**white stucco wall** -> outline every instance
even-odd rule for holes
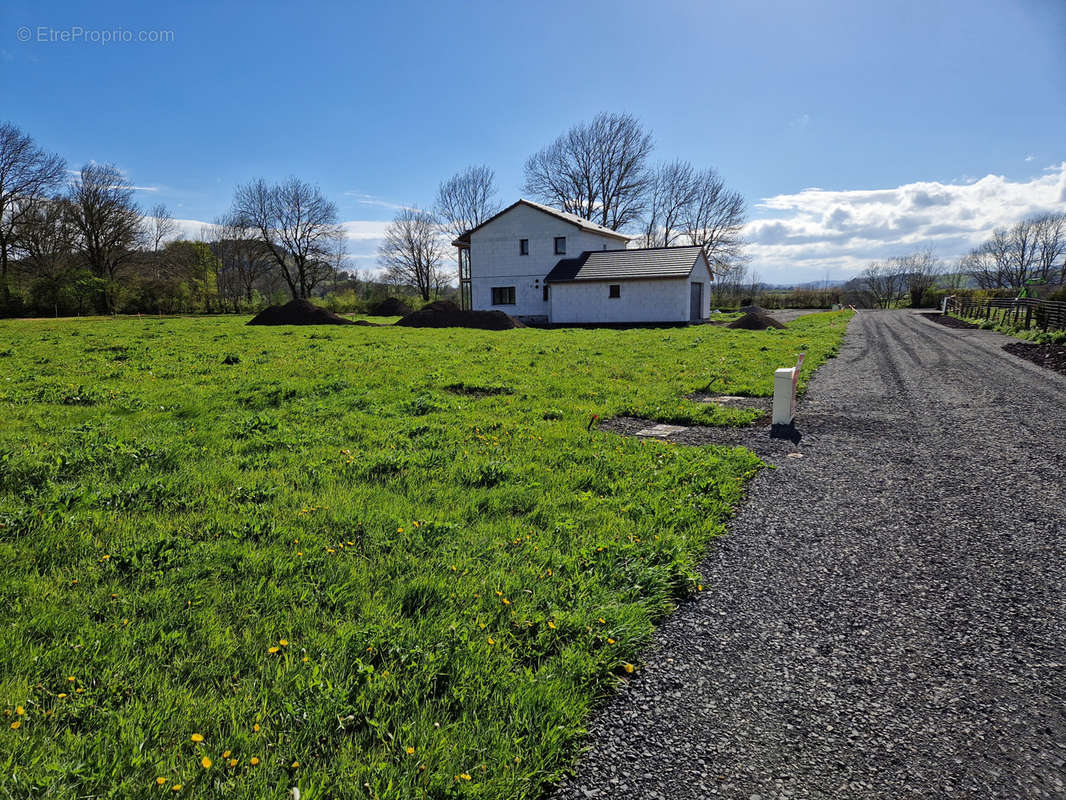
[[[560,259],[578,256],[586,250],[618,249],[626,246],[624,240],[584,231],[575,225],[525,205],[519,205],[472,234],[469,253],[472,295],[472,308],[477,309],[498,309],[514,316],[549,316],[549,303],[543,300],[543,279]],[[493,306],[491,288],[515,286],[516,305]],[[554,239],[557,235],[567,238],[565,256],[554,254]],[[521,256],[519,250],[519,239],[529,239],[529,255]]]
[[[688,319],[689,287],[686,279],[656,279],[652,280],[606,281],[580,281],[552,284],[550,320],[551,324],[585,324],[663,322],[682,322]],[[613,282],[621,287],[620,298],[609,298],[609,287]]]
[[[668,279],[598,281],[577,281],[551,285],[549,321],[553,324],[582,324],[681,323],[690,321],[690,283],[703,283],[700,319],[708,319],[710,310],[710,274],[701,258],[687,278]],[[609,298],[609,287],[612,283],[620,285],[620,298]]]

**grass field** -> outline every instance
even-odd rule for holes
[[[634,414],[669,421],[734,424],[750,420],[751,411],[713,409],[683,398],[709,384],[722,394],[770,394],[773,368],[790,364],[806,348],[804,377],[836,351],[848,314],[804,316],[782,331],[748,332],[713,327],[655,330],[518,330],[499,332],[386,328],[248,328],[232,318],[0,322],[0,707],[0,797],[281,797],[297,785],[303,797],[536,797],[573,762],[587,712],[634,669],[656,619],[698,587],[693,569],[760,464],[749,451],[634,440],[587,428],[592,415]]]

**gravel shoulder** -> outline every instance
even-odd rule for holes
[[[701,566],[705,590],[664,622],[637,675],[591,720],[588,751],[573,777],[555,789],[555,798],[1022,798],[1066,798],[1066,445],[1066,379],[1002,351],[1008,338],[990,331],[950,330],[910,312],[863,312],[853,318],[840,353],[816,373],[798,410],[799,444],[762,450],[774,466],[754,479],[746,502]]]

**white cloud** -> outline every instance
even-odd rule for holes
[[[823,278],[828,270],[837,279],[859,272],[870,261],[930,245],[941,258],[954,259],[985,240],[992,230],[1037,212],[1066,210],[1066,161],[1029,180],[1015,181],[991,173],[978,180],[958,183],[916,182],[889,189],[835,191],[811,188],[798,193],[768,197],[754,207],[757,217],[745,227],[753,267],[764,281],[776,283],[804,282]]]
[[[1025,157],[1024,161],[1026,162],[1030,162],[1034,160],[1035,156],[1033,154],[1029,154]]]
[[[395,210],[419,210],[415,207],[397,203],[380,198],[373,195],[355,191],[344,191],[344,196],[355,198],[355,202],[365,205],[377,206]]]

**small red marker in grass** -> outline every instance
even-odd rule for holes
[[[593,414],[589,422],[587,427],[587,431],[590,431],[594,423],[599,419],[598,415]]]

